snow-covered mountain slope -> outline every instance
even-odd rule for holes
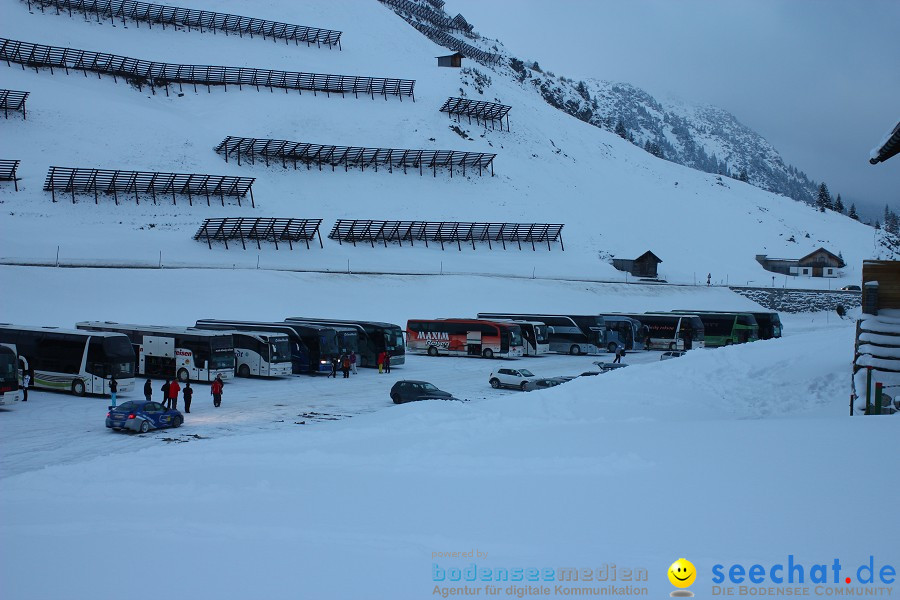
[[[702,173],[652,156],[615,135],[557,111],[511,76],[508,68],[476,65],[469,71],[436,67],[435,55],[447,54],[379,2],[254,2],[191,0],[188,6],[343,30],[342,51],[205,33],[105,22],[31,10],[22,2],[6,2],[0,33],[7,38],[179,63],[261,67],[310,72],[415,78],[416,101],[275,91],[184,89],[184,96],[143,93],[111,78],[0,65],[1,87],[30,91],[27,121],[18,116],[0,122],[0,157],[22,159],[18,194],[7,184],[0,186],[3,211],[0,257],[6,261],[54,261],[58,251],[63,261],[261,266],[326,270],[449,271],[624,280],[605,260],[610,255],[632,259],[649,248],[664,260],[659,273],[670,281],[689,283],[711,272],[714,282],[768,282],[770,275],[755,262],[754,255],[800,257],[821,246],[842,254],[848,264],[841,281],[858,282],[862,260],[874,254],[872,229],[838,215],[817,213],[810,207],[735,180]],[[564,223],[565,251],[465,249],[347,247],[326,239],[324,249],[286,251],[209,249],[191,238],[204,217],[257,216],[323,218],[323,238],[336,218],[409,219]],[[293,169],[227,164],[211,149],[228,135],[359,146],[496,152],[495,176],[401,173]],[[229,206],[135,203],[80,197],[75,205],[63,196],[54,204],[42,186],[49,165],[254,176],[257,208]],[[460,95],[512,105],[510,132],[482,128],[465,120],[458,126],[438,109],[447,97]],[[825,281],[806,281],[799,284],[825,286]]]

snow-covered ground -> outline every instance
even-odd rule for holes
[[[432,598],[465,582],[435,581],[442,568],[619,568],[647,569],[646,594],[661,598],[671,590],[664,572],[678,556],[698,566],[697,595],[710,595],[713,564],[829,563],[900,565],[895,501],[900,488],[894,472],[898,418],[847,418],[854,323],[826,313],[785,317],[785,338],[658,361],[658,353],[631,353],[628,368],[530,394],[488,387],[488,373],[503,363],[526,366],[541,375],[574,375],[590,368],[593,358],[558,356],[508,361],[413,356],[390,376],[364,370],[348,381],[298,376],[277,381],[239,380],[227,386],[222,408],[214,410],[202,386],[184,428],[139,436],[105,430],[106,400],[40,392],[0,413],[0,599],[189,598]],[[478,65],[492,80],[481,96],[459,71],[434,67],[434,55],[445,54],[378,2],[191,0],[186,5],[344,30],[341,52],[219,35],[104,24],[29,11],[25,3],[8,1],[2,10],[0,34],[10,38],[171,61],[417,78],[416,103],[234,90],[151,96],[110,80],[0,66],[3,88],[30,90],[28,120],[15,116],[0,123],[0,157],[22,159],[20,193],[0,185],[0,262],[55,262],[58,247],[62,263],[162,266],[144,269],[0,267],[0,322],[70,327],[82,319],[184,325],[204,317],[270,320],[300,314],[404,323],[410,318],[468,316],[480,311],[606,312],[682,309],[750,310],[759,306],[723,287],[692,284],[769,282],[753,256],[801,256],[820,246],[842,253],[849,265],[836,284],[859,283],[861,261],[873,255],[872,229],[732,180],[722,180],[656,159],[615,136],[563,115],[498,71]],[[324,217],[324,235],[335,217],[563,222],[566,251],[356,247],[326,241],[324,250],[211,250],[190,238],[204,216]],[[211,149],[228,134],[336,144],[497,151],[496,177],[283,170],[225,164]],[[40,187],[49,165],[253,175],[257,207],[113,205],[111,200],[52,203]],[[511,133],[460,125],[470,139],[460,138],[438,106],[461,89],[470,97],[512,104]],[[392,405],[386,391],[399,378],[425,379],[469,401]],[[633,258],[649,248],[661,257],[660,275],[679,285],[634,284],[604,261],[607,254]],[[472,558],[438,556],[478,549]],[[827,287],[829,282],[810,280],[790,284]]]
[[[542,375],[578,374],[596,358],[559,356],[505,361],[408,355],[408,365],[384,376],[366,368],[348,381],[302,376],[275,381],[239,380],[227,387],[222,409],[213,409],[202,386],[184,427],[142,435],[114,434],[103,426],[107,400],[39,392],[0,414],[0,514],[11,516],[0,523],[0,586],[9,598],[113,598],[121,595],[123,582],[113,574],[148,556],[162,570],[168,597],[418,598],[431,596],[435,585],[433,568],[598,567],[605,563],[648,570],[647,592],[660,596],[670,589],[663,572],[676,557],[687,556],[701,572],[694,590],[709,592],[711,565],[721,562],[771,563],[791,554],[811,560],[864,561],[870,554],[897,565],[896,543],[900,527],[877,510],[868,510],[866,499],[895,497],[898,485],[883,459],[892,454],[897,419],[846,418],[853,324],[834,315],[785,315],[786,337],[744,346],[692,352],[679,360],[659,361],[659,352],[629,353],[628,368],[538,392],[494,390],[486,384],[489,371],[504,363],[525,366]],[[562,302],[569,310],[652,310],[684,305],[750,307],[750,302],[722,288],[586,284],[492,277],[387,277],[282,273],[265,271],[40,269],[3,267],[0,274],[20,291],[3,311],[13,321],[66,325],[101,314],[121,321],[140,313],[149,322],[186,323],[203,315],[279,318],[298,312],[401,321],[414,316],[466,314],[499,306],[528,310]],[[402,378],[426,379],[468,401],[461,403],[433,402],[394,406],[386,396],[391,383]],[[128,596],[157,597],[162,584],[129,575]],[[480,559],[445,559],[431,553],[474,549],[489,553]],[[166,303],[154,292],[165,287],[186,292]],[[357,289],[379,289],[380,301],[352,294]],[[38,576],[37,565],[55,564],[55,577]],[[108,287],[78,284],[110,280]],[[66,290],[64,303],[53,290]]]

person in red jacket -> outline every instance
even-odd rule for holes
[[[180,389],[181,389],[177,379],[173,379],[169,387],[168,398],[168,407],[171,409],[177,410],[178,396]]]
[[[215,407],[219,407],[221,404],[221,399],[224,386],[223,382],[220,375],[217,375],[211,386],[211,393],[213,397]]]

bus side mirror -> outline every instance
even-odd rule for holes
[[[209,368],[209,363],[210,362],[206,361],[204,363],[204,370],[208,370]]]

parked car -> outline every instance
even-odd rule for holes
[[[599,371],[587,371],[580,374],[579,377],[594,376],[601,374],[601,372]]]
[[[599,361],[595,361],[593,364],[599,367],[601,373],[605,373],[619,368],[623,368],[627,366],[627,363],[612,363]]]
[[[525,391],[529,382],[534,381],[538,377],[526,369],[518,369],[502,368],[490,374],[489,381],[490,385],[494,388],[507,387],[515,387]]]
[[[530,391],[544,389],[557,386],[571,380],[564,377],[552,377],[550,378],[537,378],[531,381],[526,384],[526,391]]]
[[[665,351],[660,356],[660,360],[666,360],[681,357],[685,355],[686,351]]]
[[[402,380],[395,383],[392,387],[390,393],[390,397],[395,404],[399,404],[422,400],[449,400],[460,401],[448,392],[440,390],[432,384],[424,381],[408,380]]]
[[[858,285],[847,285],[840,288],[840,289],[844,291],[861,291],[861,287]]]
[[[107,414],[105,427],[119,430],[123,429],[145,433],[152,429],[172,427],[179,427],[184,421],[182,413],[174,409],[166,409],[158,402],[142,400],[143,401],[128,401],[112,409]]]

